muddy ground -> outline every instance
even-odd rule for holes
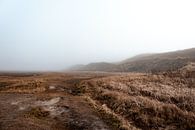
[[[4,73],[0,75],[0,129],[3,130],[109,130],[152,129],[195,129],[195,107],[194,102],[195,96],[193,84],[189,88],[188,80],[184,80],[179,77],[174,78],[167,76],[158,76],[142,74],[122,74],[100,73],[18,73]]]
[[[95,78],[99,77],[106,76],[106,74],[75,74],[47,73],[42,74],[1,74],[0,79],[0,129],[5,130],[63,130],[106,130],[111,129],[100,117],[97,112],[92,108],[83,96],[79,95],[79,91],[76,87],[81,81]]]

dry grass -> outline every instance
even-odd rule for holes
[[[44,109],[40,107],[35,107],[37,108],[31,108],[25,115],[25,117],[34,117],[39,119],[48,117],[50,113],[48,112],[50,111],[45,111]]]
[[[109,108],[105,105],[107,104],[100,105],[97,101],[95,101],[89,97],[88,96],[84,98],[89,102],[89,103],[99,114],[104,121],[112,127],[112,129],[121,130],[137,130],[139,129],[133,126],[121,116],[115,113]]]
[[[163,74],[154,75],[146,74],[148,75],[140,74],[129,74],[124,76],[114,76],[106,78],[91,80],[82,84],[87,94],[94,100],[99,102],[103,105],[104,104],[115,113],[119,115],[130,122],[133,122],[133,125],[138,128],[145,129],[195,129],[195,87],[189,87],[189,79],[181,75],[175,76],[168,74]]]
[[[69,74],[52,74],[34,75],[25,77],[25,75],[4,76],[0,77],[0,94],[1,99],[0,103],[1,107],[0,112],[4,112],[4,114],[0,113],[0,129],[1,127],[1,122],[7,125],[12,121],[13,117],[15,118],[24,113],[26,117],[21,117],[21,119],[28,119],[27,122],[32,123],[35,128],[39,128],[39,124],[43,129],[49,124],[47,128],[52,127],[58,129],[63,129],[67,128],[71,130],[74,129],[94,128],[90,124],[100,122],[96,128],[109,128],[115,130],[124,130],[149,129],[154,130],[158,129],[175,130],[191,130],[195,129],[195,79],[193,72],[184,70],[174,71],[176,72],[167,72],[152,74],[131,73],[125,74],[99,74],[99,76],[93,73],[68,75]],[[25,109],[19,110],[20,106],[11,104],[13,101],[18,102],[18,100],[22,101],[17,105],[26,105]],[[26,102],[22,97],[17,100],[13,98],[20,96],[19,95],[27,98]],[[49,88],[50,86],[56,86],[51,91]],[[69,108],[61,107],[62,103]],[[32,106],[38,103],[38,105]]]

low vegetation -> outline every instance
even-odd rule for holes
[[[33,117],[41,119],[43,118],[47,118],[49,115],[49,111],[47,111],[40,107],[35,107],[37,108],[32,108],[24,115],[27,117]]]
[[[142,129],[195,129],[195,88],[189,84],[194,85],[191,79],[193,79],[192,75],[186,74],[190,77],[186,78],[186,75],[182,75],[181,72],[182,71],[172,72],[173,73],[168,72],[163,74],[149,75],[151,74],[131,74],[124,76],[115,76],[106,78],[91,80],[83,83],[87,94],[96,102],[100,103],[100,106],[105,105],[116,114],[131,123],[136,127]]]
[[[154,130],[158,129],[167,130],[191,130],[195,129],[195,78],[193,66],[193,63],[176,71],[157,72],[149,73],[74,73],[70,74],[50,73],[51,74],[45,73],[37,75],[32,74],[25,77],[21,74],[18,76],[0,76],[0,128],[12,130],[17,126],[23,126],[24,129],[35,129],[40,130],[45,129],[72,130],[76,129],[87,130],[95,130],[99,129],[112,130],[136,130],[143,129]]]

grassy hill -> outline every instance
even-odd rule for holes
[[[181,50],[172,52],[153,54],[144,54],[140,55],[130,58],[127,59],[117,63],[109,63],[103,62],[97,63],[93,63],[79,67],[74,68],[73,70],[86,71],[98,71],[117,72],[147,72],[160,71],[175,70],[179,69],[192,62],[195,62],[195,48],[190,48],[192,49]]]

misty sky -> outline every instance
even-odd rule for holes
[[[107,61],[112,62],[119,61],[141,53],[162,52],[195,47],[195,0],[0,0],[0,70],[60,70],[75,64],[85,64],[91,62]]]

